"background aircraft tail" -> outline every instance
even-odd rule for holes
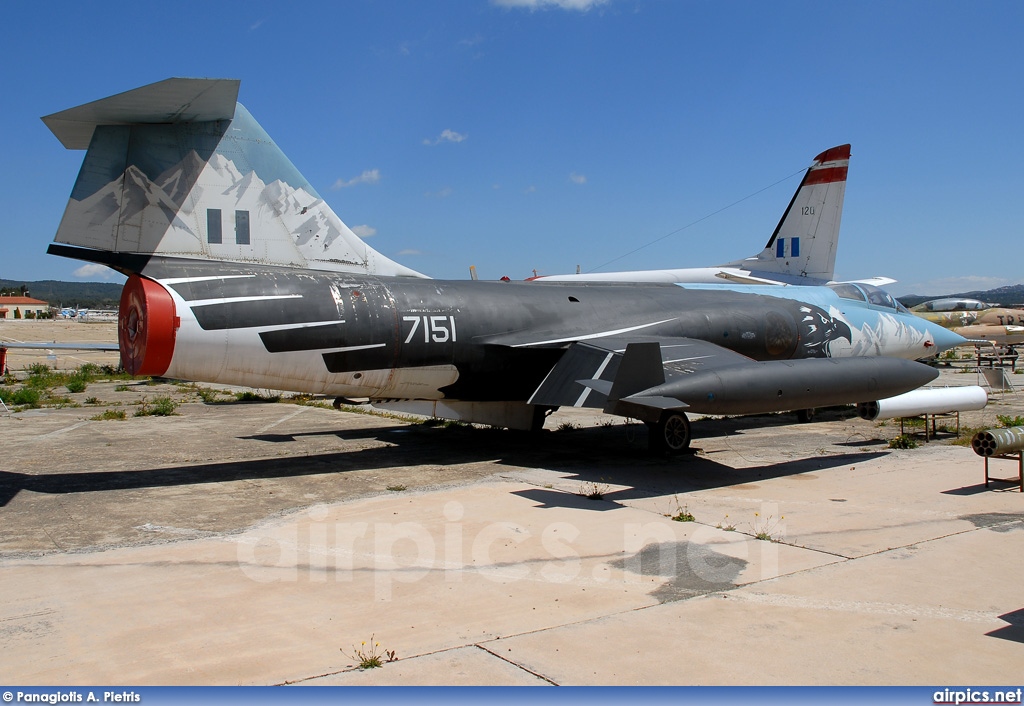
[[[44,122],[68,149],[88,149],[50,253],[107,264],[126,273],[134,272],[151,254],[383,275],[424,276],[391,260],[366,245],[336,215],[241,104],[236,104],[239,80],[172,78],[44,117]]]
[[[828,281],[834,279],[834,270],[851,147],[847,144],[828,149],[817,156],[805,175],[764,250],[756,256],[729,263],[722,267],[738,267],[749,271],[783,276],[773,278],[797,282],[806,278]]]

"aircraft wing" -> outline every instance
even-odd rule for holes
[[[762,284],[775,285],[780,285],[784,282],[778,278],[774,279],[757,276],[748,271],[737,269],[728,269],[722,268],[714,276],[727,282],[739,284],[751,284],[758,285]]]
[[[632,336],[628,337],[611,337],[575,342],[569,348],[528,401],[536,405],[605,408],[611,399],[616,399],[660,385],[675,377],[732,366],[756,363],[752,359],[706,341],[681,337]],[[677,399],[648,399],[647,404],[658,409],[687,408],[689,404]]]
[[[38,342],[6,342],[0,341],[0,348],[17,349],[46,349],[69,350],[79,350],[118,351],[120,346],[116,343],[72,343]]]
[[[934,379],[938,373],[927,366],[909,360],[883,357],[815,358],[768,361],[757,361],[709,342],[681,337],[646,337],[633,334],[574,342],[530,397],[530,404],[554,407],[564,406],[601,408],[606,413],[631,417],[650,423],[657,422],[667,410],[687,410],[694,413],[738,415],[786,411],[870,401],[912,390]]]
[[[884,276],[877,276],[868,278],[852,280],[846,280],[841,283],[866,284],[879,287],[883,287],[898,282],[895,279]]]

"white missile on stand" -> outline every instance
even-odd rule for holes
[[[875,401],[858,403],[857,408],[858,415],[863,419],[871,421],[883,419],[919,416],[925,414],[941,414],[984,409],[988,400],[987,392],[981,386],[962,386],[960,387],[922,388],[892,397]]]

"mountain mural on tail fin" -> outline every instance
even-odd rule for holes
[[[132,117],[132,91],[58,114],[62,121],[45,120],[60,138],[59,126],[91,120],[95,123],[84,162],[54,241],[84,249],[75,256],[90,260],[90,252],[173,256],[309,268],[319,270],[380,275],[424,277],[419,273],[393,261],[366,245],[332,210],[241,104],[234,105],[231,119],[198,121],[165,119],[152,111]],[[179,81],[201,93],[205,79],[172,79],[137,90],[151,97],[163,83],[168,92],[184,90]],[[166,113],[188,114],[169,105]]]

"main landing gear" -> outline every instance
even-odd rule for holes
[[[656,453],[667,453],[673,455],[685,452],[689,447],[691,439],[690,423],[685,413],[681,412],[668,410],[663,413],[657,422],[649,425],[649,450]]]
[[[796,415],[799,423],[808,423],[813,421],[816,409],[812,408],[807,409],[797,410]]]

